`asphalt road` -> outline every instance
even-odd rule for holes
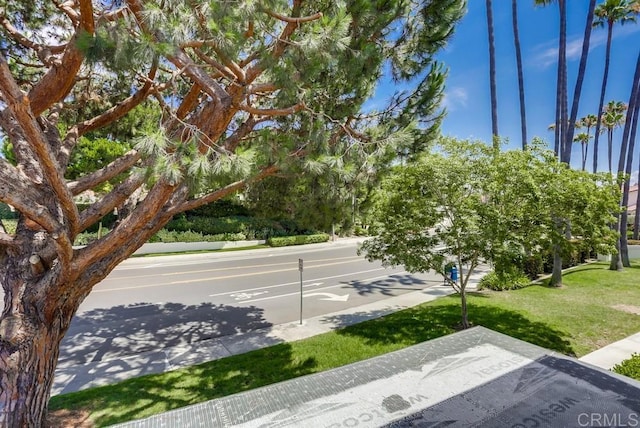
[[[302,309],[302,318],[327,314],[441,284],[442,280],[433,275],[412,275],[399,268],[386,270],[378,263],[371,263],[356,254],[356,244],[338,244],[236,252],[131,259],[118,267],[103,281],[97,285],[79,309],[68,333],[61,345],[60,361],[82,364],[122,357],[163,347],[179,346],[217,337],[250,331],[300,319]],[[301,299],[301,273],[299,269],[299,259],[303,260]]]

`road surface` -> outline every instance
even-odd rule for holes
[[[434,275],[412,275],[401,269],[385,269],[378,263],[371,263],[356,254],[356,243],[245,251],[240,252],[139,258],[124,262],[96,287],[80,307],[70,329],[61,346],[61,362],[82,364],[118,358],[159,348],[192,344],[202,340],[250,331],[300,319],[302,302],[302,318],[311,317],[330,313],[442,284],[442,280]],[[303,259],[303,272],[299,270],[299,259]]]

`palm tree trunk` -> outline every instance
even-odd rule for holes
[[[631,172],[637,127],[638,117],[638,110],[640,106],[639,93],[640,95],[640,52],[638,55],[631,94],[629,100],[629,108],[624,127],[618,165],[618,172]],[[629,179],[627,178],[623,184],[623,192],[620,205],[624,210],[616,216],[616,221],[615,230],[619,232],[619,237],[616,243],[616,253],[611,262],[610,270],[621,270],[623,266],[630,266],[628,255],[627,228],[627,208],[629,196]]]
[[[527,143],[526,116],[524,83],[522,60],[518,26],[517,5],[517,0],[512,0],[512,20],[517,67],[518,79],[519,95],[520,109],[521,123],[522,145],[523,151],[526,147]]]
[[[585,171],[586,166],[587,152],[587,144],[583,142],[582,145],[582,171]]]
[[[609,23],[607,31],[607,40],[605,56],[605,65],[601,89],[595,133],[594,141],[593,173],[597,172],[598,156],[598,146],[604,103],[609,70],[612,35],[613,24]]]
[[[609,173],[611,176],[612,172],[612,154],[613,136],[613,132],[614,132],[613,128],[608,130],[608,167]]]
[[[568,132],[568,101],[567,78],[566,46],[567,22],[566,0],[558,0],[560,12],[560,46],[561,80],[560,102],[561,132],[560,130],[561,161],[569,164],[570,162],[572,147],[571,141],[567,142],[566,139]]]
[[[596,0],[590,0],[588,13],[584,32],[582,50],[576,83],[575,85],[571,111],[566,138],[566,144],[570,145],[573,140],[579,105],[586,67],[588,57],[590,41],[590,37],[594,19],[594,12],[596,4]],[[586,150],[585,152],[582,170],[585,171],[586,161]]]
[[[636,208],[635,212],[634,221],[633,240],[638,240],[640,236],[640,196],[638,190],[636,190]],[[640,164],[639,162],[638,175],[638,181],[639,185],[638,189],[640,189]]]
[[[490,83],[491,103],[492,133],[492,138],[499,136],[498,129],[497,102],[496,79],[495,50],[494,30],[492,8],[492,0],[486,0],[487,26],[488,30],[489,48]]]
[[[639,72],[637,78],[634,82],[627,115],[625,123],[625,128],[627,127],[627,123],[631,123],[631,129],[628,140],[628,146],[625,170],[625,181],[623,186],[622,205],[624,208],[620,216],[620,250],[623,266],[627,267],[631,267],[628,251],[628,241],[627,237],[628,223],[628,210],[630,187],[630,178],[632,171],[632,167],[635,145],[638,121],[638,116],[640,113],[640,55],[639,53],[637,64]]]

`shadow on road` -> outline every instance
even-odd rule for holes
[[[429,285],[442,285],[442,280],[426,280],[420,279],[408,274],[396,274],[374,281],[358,281],[340,282],[354,289],[361,296],[376,294],[380,294],[386,296],[395,296],[399,294],[395,291],[417,291],[422,289]]]
[[[155,304],[141,303],[132,305],[122,305],[104,309],[96,309],[76,315],[67,334],[61,344],[59,362],[65,363],[83,364],[117,358],[170,347],[186,346],[209,339],[246,332],[268,327],[272,325],[264,319],[262,309],[254,307],[239,307],[206,303],[195,305],[187,305],[176,303]]]

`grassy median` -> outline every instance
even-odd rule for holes
[[[460,319],[459,298],[450,296],[378,319],[347,327],[341,330],[295,342],[287,343],[163,374],[143,376],[113,385],[52,397],[49,410],[61,417],[67,415],[84,420],[85,426],[103,426],[144,417],[184,406],[348,364],[452,333]],[[471,322],[528,342],[569,355],[579,357],[608,344],[640,331],[640,261],[635,261],[632,267],[620,272],[609,271],[608,264],[599,263],[582,266],[564,273],[564,287],[558,288],[536,285],[514,291],[473,293],[469,299],[469,318]]]

